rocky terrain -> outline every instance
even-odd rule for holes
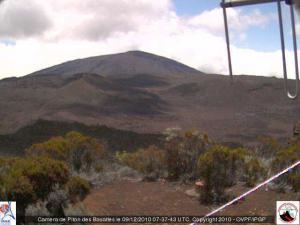
[[[294,101],[288,99],[285,95],[282,79],[253,76],[236,76],[233,84],[227,76],[205,74],[175,61],[148,53],[135,51],[125,53],[87,58],[68,62],[18,78],[7,78],[0,81],[0,132],[4,134],[11,133],[22,127],[33,123],[39,119],[66,121],[74,121],[90,125],[105,125],[116,128],[146,133],[158,133],[169,127],[179,127],[185,129],[196,128],[207,133],[215,139],[230,142],[254,142],[259,135],[271,135],[275,137],[285,137],[291,135],[293,126],[299,119],[300,111],[299,99]]]

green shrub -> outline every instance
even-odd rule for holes
[[[286,168],[292,164],[300,160],[300,145],[298,144],[293,143],[287,147],[280,150],[276,155],[273,161],[272,162],[272,169],[274,173],[276,173]],[[276,182],[281,187],[283,190],[285,185],[289,185],[293,187],[294,190],[298,190],[298,178],[300,173],[299,169],[295,169],[290,171],[285,175],[279,178]]]
[[[70,167],[76,171],[89,171],[101,158],[105,156],[105,148],[104,144],[100,142],[96,139],[85,136],[77,132],[72,132],[66,133],[65,137],[55,137],[45,142],[37,144],[32,145],[30,148],[26,149],[26,156],[45,156],[64,161],[64,162],[68,163]]]
[[[99,173],[103,171],[103,165],[102,164],[99,164],[95,165],[95,170],[98,174]]]
[[[298,192],[300,191],[300,174],[294,174],[290,176],[290,178],[289,183],[291,184],[293,191]]]
[[[245,163],[244,168],[245,168],[244,173],[244,177],[246,184],[246,186],[251,187],[255,186],[255,185],[259,180],[261,178],[265,176],[266,172],[264,168],[261,165],[258,159],[256,158],[252,158],[247,162]]]
[[[277,153],[282,147],[278,141],[277,139],[270,137],[267,136],[263,137],[259,137],[258,140],[260,143],[260,145],[257,153],[258,153],[259,156],[265,158],[269,158],[274,157]]]
[[[205,153],[199,157],[198,164],[198,168],[199,174],[205,185],[201,190],[200,196],[200,200],[204,203],[218,203],[222,202],[226,200],[225,189],[233,185],[236,181],[240,172],[239,168],[242,168],[245,158],[246,152],[242,149],[233,149],[218,145],[216,145],[211,148]]]
[[[40,200],[43,201],[47,198],[48,194],[56,188],[63,187],[69,178],[69,171],[67,166],[63,162],[59,161],[46,157],[35,157],[31,158],[11,158],[7,160],[0,166],[5,168],[6,172],[4,176],[3,174],[0,179],[1,191],[0,195],[2,199],[7,199],[14,200],[18,202],[17,206],[17,210],[20,215],[24,215],[26,207],[30,204],[32,204]]]
[[[292,144],[294,145],[289,145],[289,146],[278,151],[272,163],[274,172],[277,172],[287,167],[293,163],[297,162],[300,158],[300,145],[296,144]]]
[[[121,163],[138,171],[146,175],[148,175],[152,173],[162,174],[164,170],[165,160],[165,155],[164,151],[160,149],[155,146],[149,146],[149,147],[145,149],[141,149],[135,152],[131,153],[124,152],[122,153],[117,153],[117,158]]]
[[[54,137],[50,139],[49,140],[42,143],[34,144],[29,148],[25,150],[27,156],[45,156],[53,158],[58,160],[67,161],[71,150],[67,140],[62,137]]]
[[[70,198],[72,202],[75,202],[83,200],[86,196],[86,195],[90,193],[91,187],[90,183],[84,179],[80,177],[76,176],[77,177],[72,177],[66,185],[66,188],[69,194]]]
[[[184,175],[188,176],[190,180],[195,180],[197,176],[197,162],[200,155],[207,150],[212,143],[206,134],[201,134],[196,130],[187,131],[181,134],[178,130],[168,130],[166,133],[167,135],[165,147],[166,151],[166,161],[168,173],[168,178],[171,180],[177,180],[180,176]]]

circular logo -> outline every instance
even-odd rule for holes
[[[289,203],[284,203],[279,207],[278,211],[280,218],[283,222],[291,223],[295,221],[296,217],[297,217],[298,211],[297,207],[293,204]]]

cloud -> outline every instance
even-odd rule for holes
[[[9,2],[18,2],[6,5],[6,9],[0,8],[0,14],[19,22],[24,14],[30,9],[35,18],[44,18],[39,21],[32,21],[28,17],[26,24],[34,24],[34,30],[29,32],[28,29],[33,29],[24,27],[22,23],[15,27],[22,27],[23,33],[16,29],[9,29],[6,25],[6,35],[16,38],[16,45],[6,45],[0,42],[0,77],[24,75],[49,66],[73,59],[97,55],[114,53],[137,49],[172,58],[205,72],[214,73],[228,74],[226,48],[223,31],[223,22],[222,11],[218,8],[190,17],[182,17],[176,14],[171,0],[162,0],[158,1],[148,0],[54,0],[49,1],[27,0],[25,9],[20,9],[22,0],[5,0]],[[281,72],[281,56],[279,51],[269,52],[264,52],[236,47],[233,42],[232,49],[233,53],[234,73],[239,74],[275,75],[280,76]],[[264,14],[257,10],[247,12],[239,10],[231,9],[228,14],[235,35],[240,38],[245,38],[247,30],[255,26],[266,26],[273,18],[273,14]],[[24,11],[19,16],[15,16],[18,10]],[[292,52],[287,52],[287,56],[292,56]],[[2,29],[0,25],[0,38]]]
[[[63,1],[54,0],[50,1],[43,1],[44,7],[47,8],[55,25],[55,29],[47,36],[48,40],[55,39],[55,40],[64,38],[77,39],[85,39],[93,41],[102,40],[117,34],[137,31],[141,26],[159,18],[167,16],[171,9],[172,5],[170,0],[160,0],[158,5],[156,1],[142,0],[102,0],[98,1],[92,0],[65,0]]]
[[[7,0],[5,1],[1,1],[0,14],[0,19],[1,23],[0,28],[0,38],[13,39],[27,37],[25,38],[36,36],[41,34],[48,29],[51,25],[50,17],[49,19],[46,15],[46,13],[38,2],[33,0],[28,1],[16,0]]]
[[[258,10],[251,11],[246,13],[240,9],[236,9],[228,8],[227,11],[228,22],[233,31],[238,32],[244,32],[248,29],[252,27],[264,27],[273,20],[275,16],[273,13],[263,14]],[[224,32],[224,27],[222,9],[218,8],[213,9],[205,11],[199,15],[191,18],[188,20],[188,24],[196,27],[200,26],[215,34],[219,34]]]

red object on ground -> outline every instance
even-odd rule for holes
[[[202,181],[199,181],[195,182],[196,187],[199,187],[200,188],[204,186],[204,182]]]

